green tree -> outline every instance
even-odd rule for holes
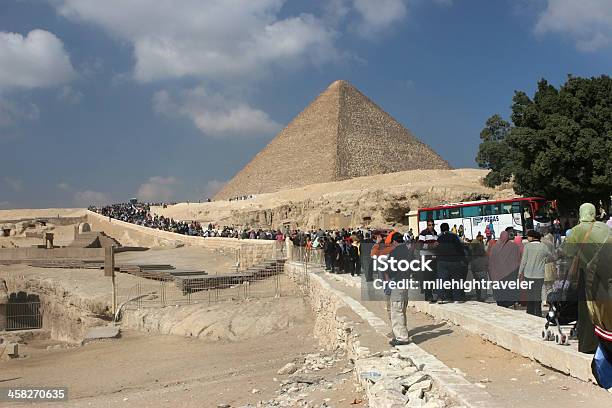
[[[500,183],[509,181],[512,174],[512,163],[507,158],[508,147],[506,138],[511,128],[510,123],[502,119],[501,115],[495,114],[488,119],[484,129],[480,132],[480,137],[482,141],[476,159],[477,162],[480,167],[496,170],[490,172],[485,179],[485,184],[491,186],[499,185]]]
[[[481,134],[482,140],[476,160],[480,167],[492,169],[485,182],[492,187],[512,179],[514,189],[518,194],[530,196],[536,195],[558,200],[566,208],[574,208],[583,201],[590,201],[596,204],[601,200],[608,207],[612,190],[612,79],[604,75],[599,77],[583,78],[569,76],[566,82],[558,90],[544,79],[540,81],[533,98],[521,91],[515,92],[512,105],[512,126],[496,115],[489,118]]]

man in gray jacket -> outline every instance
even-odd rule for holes
[[[528,230],[527,235],[529,242],[525,245],[519,269],[519,279],[524,279],[529,283],[529,287],[527,295],[527,313],[535,316],[542,317],[542,302],[541,295],[544,277],[545,264],[553,257],[548,247],[540,241],[542,235],[538,232],[533,230]]]

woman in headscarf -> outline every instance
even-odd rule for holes
[[[499,240],[491,249],[489,261],[489,277],[491,281],[512,281],[517,279],[519,269],[521,260],[521,256],[519,248],[514,242],[509,240],[509,232],[503,231],[500,235]],[[498,305],[504,307],[510,307],[519,299],[515,289],[507,289],[498,289],[494,290],[494,297]]]
[[[610,238],[610,228],[605,224],[595,220],[596,212],[595,206],[590,203],[585,203],[580,206],[579,213],[579,224],[571,229],[571,234],[567,236],[562,247],[562,252],[567,256],[575,258],[569,273],[574,280],[577,274],[578,286],[578,314],[577,335],[579,343],[579,351],[590,354],[595,353],[598,346],[598,340],[595,334],[595,329],[589,313],[588,299],[586,295],[585,274],[586,265],[592,260],[601,246]]]
[[[513,241],[519,248],[521,255],[523,252],[523,250],[524,248],[522,235],[521,233],[517,233],[514,238]]]

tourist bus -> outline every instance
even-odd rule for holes
[[[452,230],[454,225],[457,229],[463,224],[465,238],[472,240],[476,238],[479,232],[486,237],[485,232],[487,225],[492,225],[493,238],[499,238],[500,233],[510,226],[515,232],[525,236],[529,229],[540,230],[551,225],[551,221],[549,213],[550,207],[553,203],[539,197],[529,197],[525,198],[516,198],[490,201],[486,200],[447,204],[434,207],[418,209],[418,223],[420,232],[427,227],[427,219],[434,219],[436,232],[440,233],[440,225],[446,222]]]

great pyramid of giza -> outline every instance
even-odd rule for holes
[[[363,176],[419,169],[449,169],[450,165],[428,146],[419,140],[408,130],[348,82],[340,80],[334,82],[289,123],[280,133],[225,185],[215,198],[222,199],[244,195],[270,192],[312,184],[343,180]]]

